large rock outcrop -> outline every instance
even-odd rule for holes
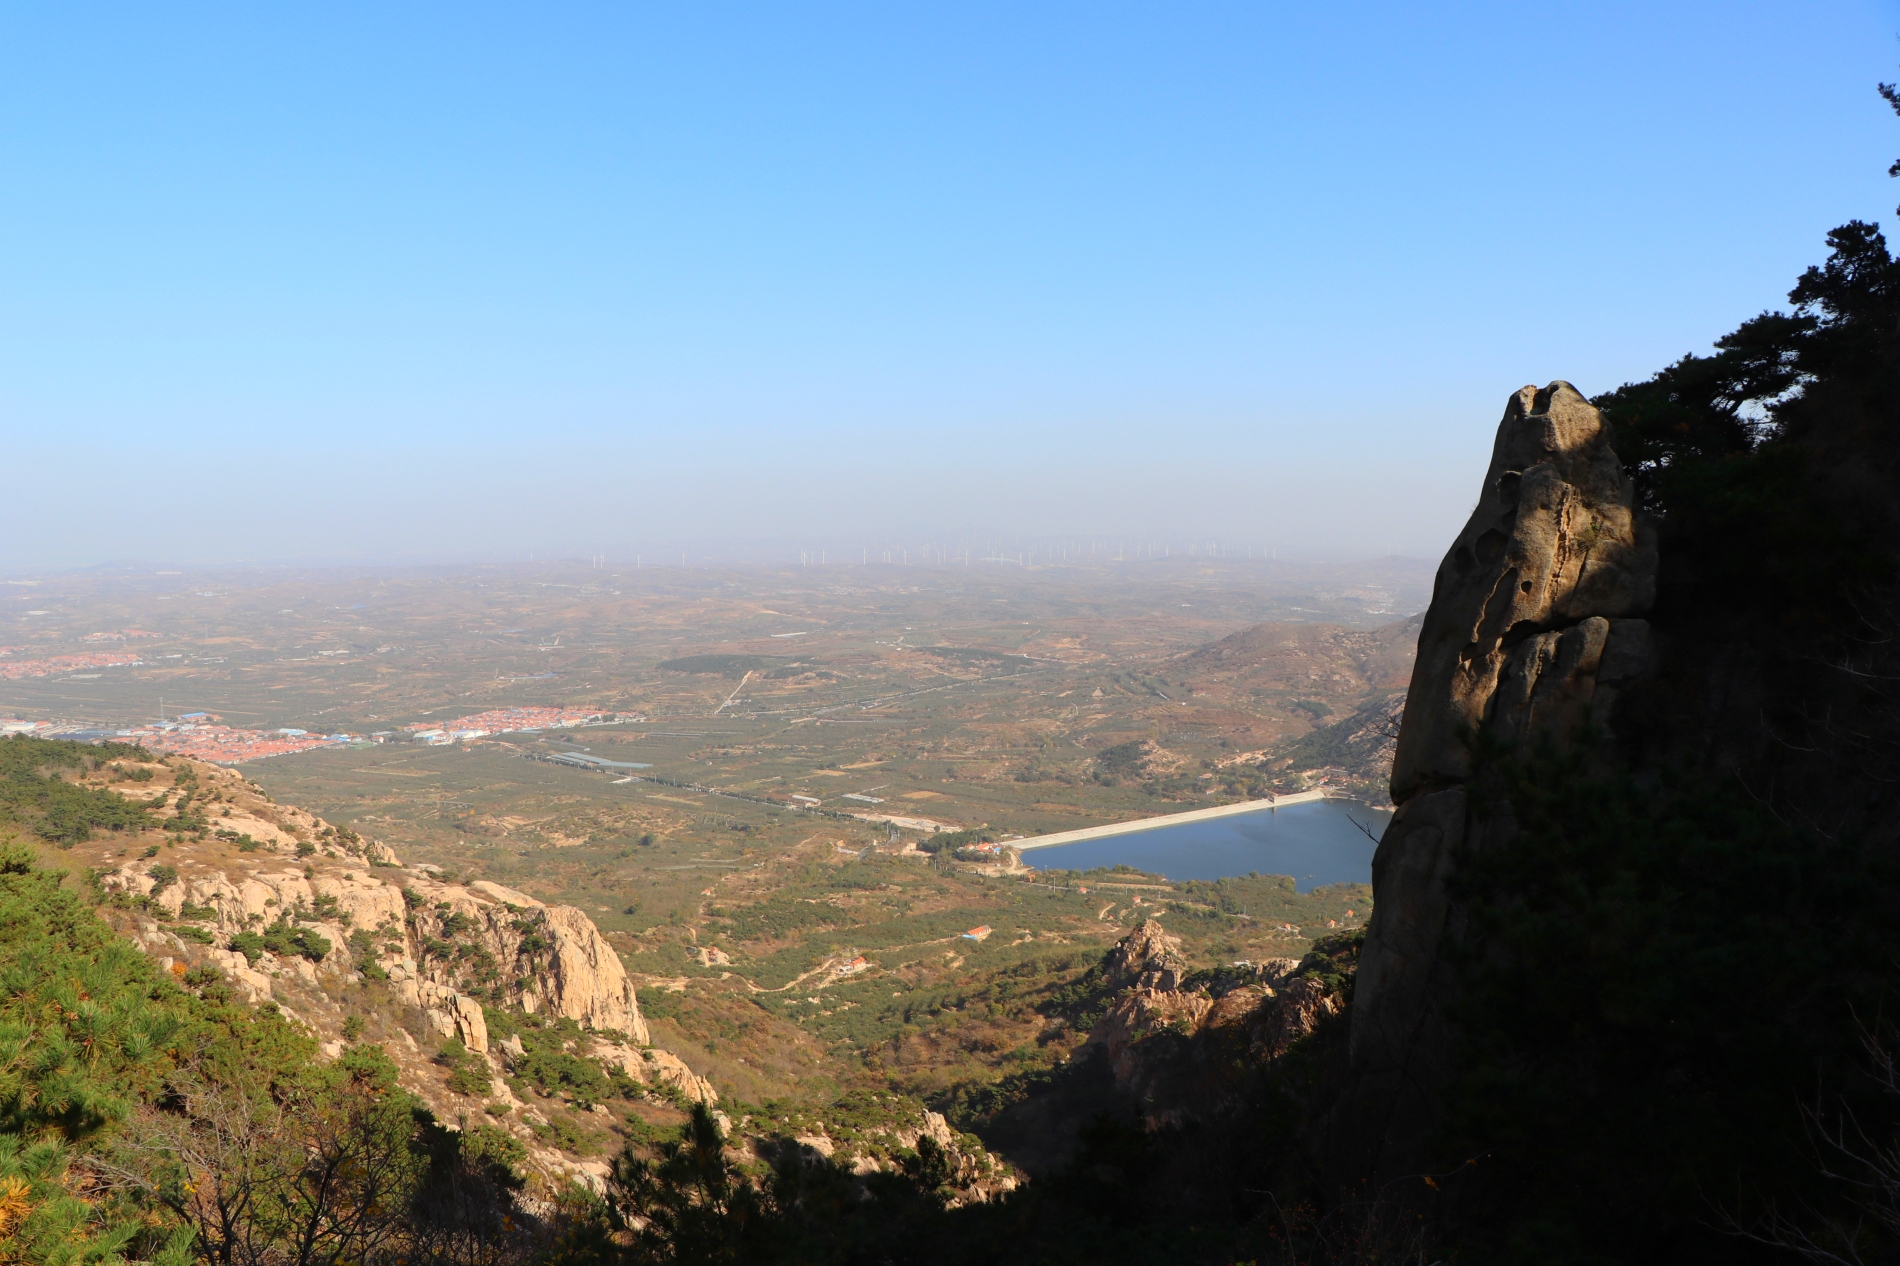
[[[1342,1009],[1342,998],[1321,980],[1323,955],[1269,960],[1251,969],[1209,973],[1190,981],[1180,941],[1154,920],[1145,920],[1118,943],[1103,960],[1103,983],[1117,991],[1082,1047],[1081,1058],[1100,1051],[1118,1088],[1134,1101],[1149,1128],[1208,1119],[1239,1104],[1247,1090],[1249,1070],[1272,1063]]]
[[[189,868],[173,882],[160,884],[141,860],[102,875],[103,886],[148,896],[172,918],[191,906],[214,946],[205,953],[254,999],[268,998],[280,972],[314,980],[320,972],[354,972],[370,965],[386,972],[398,997],[422,1009],[442,1036],[458,1036],[471,1050],[486,1051],[487,1033],[476,991],[529,1011],[570,1017],[586,1028],[625,1035],[637,1047],[650,1041],[632,984],[618,956],[585,913],[572,907],[548,905],[524,893],[483,880],[464,886],[440,881],[422,872],[300,870],[271,856],[250,870]],[[264,952],[252,958],[224,947],[245,931],[255,932],[282,919],[312,930],[331,944],[322,960]],[[371,949],[365,952],[361,935],[368,932]]]
[[[1559,381],[1543,389],[1523,388],[1507,403],[1477,506],[1438,570],[1396,748],[1391,789],[1398,811],[1383,836],[1373,862],[1374,906],[1361,956],[1351,1015],[1349,1090],[1341,1102],[1331,1144],[1339,1172],[1349,1181],[1407,1171],[1421,1156],[1454,1046],[1446,1011],[1455,987],[1442,958],[1448,939],[1460,934],[1460,915],[1445,886],[1460,848],[1482,849],[1510,835],[1508,819],[1475,817],[1466,793],[1485,740],[1512,746],[1543,736],[1566,743],[1607,726],[1619,691],[1646,672],[1652,660],[1645,613],[1655,597],[1655,533],[1637,510],[1607,422],[1571,384]]]
[[[533,1013],[544,1011],[574,1019],[584,1027],[627,1034],[637,1045],[648,1042],[647,1028],[639,1012],[633,984],[617,954],[585,913],[573,907],[548,905],[524,893],[487,881],[475,881],[467,886],[433,883],[414,887],[423,899],[411,917],[417,940],[425,949],[429,941],[452,927],[471,929],[478,942],[503,969],[499,978],[510,1001]],[[465,978],[469,970],[462,959],[459,972]]]
[[[1602,656],[1625,657],[1624,648],[1609,652],[1610,620],[1641,615],[1655,599],[1655,536],[1633,508],[1633,488],[1614,449],[1609,423],[1569,383],[1559,381],[1541,390],[1525,386],[1508,403],[1476,507],[1436,573],[1432,602],[1424,618],[1392,774],[1392,798],[1401,805],[1422,791],[1463,782],[1472,775],[1473,735],[1488,725],[1518,737],[1557,709],[1588,702]],[[1500,696],[1509,701],[1500,715],[1493,709]],[[1618,639],[1643,636],[1625,628]]]

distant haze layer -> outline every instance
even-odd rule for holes
[[[1477,491],[1441,455],[1421,454],[1407,467],[1375,454],[1282,462],[1262,453],[1243,460],[1198,460],[1189,452],[1158,453],[1149,461],[999,461],[992,470],[903,459],[889,452],[862,465],[734,458],[731,469],[709,469],[704,458],[649,456],[575,442],[520,452],[313,452],[263,465],[238,452],[43,454],[28,463],[48,474],[14,485],[7,498],[18,529],[0,540],[0,569],[26,571],[131,559],[192,563],[315,561],[479,561],[602,555],[619,564],[643,549],[651,562],[717,541],[722,560],[790,558],[804,545],[838,563],[884,547],[1025,550],[1043,540],[1110,553],[1214,548],[1226,554],[1334,559],[1435,554],[1456,531]],[[72,488],[74,462],[84,462],[83,493]]]
[[[1562,376],[1595,395],[1704,348],[1741,313],[1776,306],[1835,224],[1889,214],[1895,129],[1874,85],[1893,76],[1892,5],[1713,3],[1259,5],[1223,0],[1201,5],[628,6],[578,0],[549,6],[333,5],[92,11],[82,6],[11,6],[0,132],[0,424],[8,518],[0,568],[46,568],[133,557],[181,561],[490,558],[682,539],[1076,534],[1214,536],[1335,557],[1435,553],[1463,520],[1506,396]]]

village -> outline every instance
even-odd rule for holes
[[[317,734],[301,729],[254,730],[226,727],[215,713],[186,713],[173,720],[154,722],[141,727],[101,730],[78,725],[0,717],[0,735],[25,735],[83,741],[128,743],[171,755],[179,755],[224,765],[332,747],[367,743],[378,739],[347,733]]]

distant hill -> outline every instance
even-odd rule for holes
[[[1365,795],[1379,803],[1389,802],[1388,788],[1399,729],[1404,712],[1405,694],[1401,690],[1370,702],[1343,719],[1320,728],[1273,751],[1269,764],[1287,763],[1285,767],[1295,773],[1330,771],[1329,782]]]
[[[1356,630],[1330,624],[1275,622],[1251,626],[1179,658],[1178,665],[1193,678],[1242,680],[1256,688],[1306,691],[1333,696],[1358,691],[1402,689],[1409,683],[1420,625],[1418,616],[1370,630]]]
[[[1171,669],[1197,695],[1221,700],[1231,708],[1262,719],[1253,741],[1261,745],[1222,766],[1237,762],[1259,769],[1275,791],[1308,786],[1314,779],[1300,777],[1322,773],[1329,784],[1384,803],[1405,691],[1410,682],[1421,620],[1415,616],[1367,631],[1323,623],[1270,622],[1254,625],[1174,659]]]

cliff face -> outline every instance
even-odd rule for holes
[[[1453,1050],[1446,1010],[1455,989],[1442,953],[1460,929],[1460,915],[1445,883],[1460,849],[1484,849],[1511,833],[1509,818],[1476,816],[1467,791],[1482,744],[1522,744],[1542,735],[1570,742],[1586,719],[1602,727],[1614,713],[1617,694],[1651,668],[1650,630],[1641,618],[1655,598],[1657,546],[1616,453],[1610,426],[1574,388],[1562,381],[1517,392],[1507,403],[1477,506],[1440,566],[1421,636],[1394,759],[1391,794],[1399,809],[1380,842],[1373,865],[1374,906],[1361,956],[1351,1016],[1350,1073],[1331,1144],[1342,1173],[1383,1175],[1404,1171],[1421,1156]]]

